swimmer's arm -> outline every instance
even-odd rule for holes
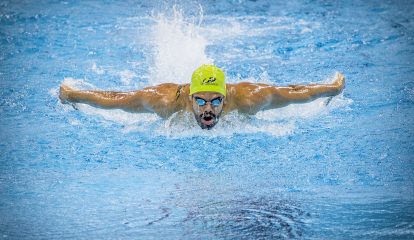
[[[271,96],[269,104],[263,109],[270,109],[274,108],[283,107],[292,103],[304,103],[309,102],[321,97],[326,97],[335,96],[342,92],[345,86],[345,78],[341,73],[337,73],[334,82],[329,84],[319,84],[297,85],[292,85],[285,87],[274,87],[271,91]]]
[[[64,103],[70,102],[73,103],[83,103],[106,109],[121,109],[125,111],[137,113],[156,113],[162,116],[171,114],[172,109],[174,106],[168,103],[168,87],[174,87],[172,86],[165,86],[166,84],[153,87],[149,87],[142,90],[127,92],[103,91],[98,91],[80,90],[74,89],[66,85],[61,85],[59,98]]]
[[[136,102],[140,102],[136,92],[120,92],[108,91],[86,90],[78,90],[70,87],[66,85],[60,85],[60,93],[59,97],[62,103],[83,103],[91,105],[97,107],[108,109],[112,109],[117,108],[129,111],[136,111],[141,112],[146,110],[142,105],[140,106]]]

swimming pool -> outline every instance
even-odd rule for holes
[[[414,152],[413,148],[414,72],[414,7],[410,1],[367,2],[363,1],[202,1],[173,1],[176,5],[163,1],[48,1],[1,1],[0,7],[0,238],[7,239],[256,239],[294,238],[303,239],[412,239],[414,235]],[[190,73],[202,62],[213,62],[226,71],[229,82],[251,81],[281,85],[330,81],[335,71],[342,71],[348,80],[344,93],[332,99],[320,99],[311,103],[262,112],[251,118],[230,113],[211,131],[200,130],[190,115],[163,120],[152,114],[135,114],[103,110],[79,104],[75,107],[60,104],[57,97],[58,86],[63,82],[86,89],[95,88],[128,91],[164,82],[188,82]]]

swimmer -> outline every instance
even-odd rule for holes
[[[343,90],[345,83],[344,75],[337,73],[334,83],[328,84],[291,85],[279,87],[266,84],[245,82],[230,84],[225,84],[225,75],[222,70],[213,65],[202,65],[192,73],[191,84],[183,84],[167,83],[145,88],[141,90],[126,92],[104,91],[87,91],[74,89],[64,84],[60,85],[60,93],[59,97],[62,103],[83,103],[106,109],[121,109],[128,112],[139,113],[155,113],[163,118],[167,118],[176,112],[182,111],[193,112],[198,125],[203,129],[212,129],[218,122],[220,117],[224,114],[237,110],[239,113],[253,115],[260,111],[282,107],[296,103],[305,103],[323,97],[335,96]]]

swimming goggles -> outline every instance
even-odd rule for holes
[[[207,101],[204,99],[197,97],[195,97],[196,102],[198,105],[199,106],[204,106],[209,102],[210,102],[212,106],[217,107],[220,105],[223,99],[220,97],[215,98],[209,101]]]

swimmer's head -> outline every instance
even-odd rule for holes
[[[213,65],[203,65],[195,70],[192,76],[192,79],[190,87],[190,98],[192,102],[193,113],[200,127],[204,129],[210,129],[216,125],[222,112],[226,93],[225,75],[219,68]]]
[[[204,64],[198,68],[193,72],[191,81],[190,90],[190,95],[200,92],[217,92],[226,97],[226,92],[225,75],[221,69],[213,65],[208,65]]]

